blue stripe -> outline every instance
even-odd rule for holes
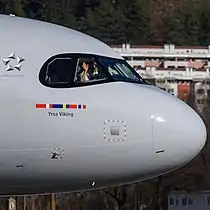
[[[78,105],[78,109],[81,109],[82,107],[82,105]]]
[[[53,103],[52,108],[63,108],[63,104],[54,104]]]

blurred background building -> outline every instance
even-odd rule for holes
[[[166,44],[162,46],[147,46],[137,45],[123,44],[121,45],[112,45],[111,47],[117,52],[121,54],[127,61],[144,79],[177,97],[186,102],[187,102],[190,97],[194,96],[194,102],[197,109],[200,113],[204,113],[204,108],[207,102],[208,97],[210,97],[210,45],[205,47],[201,46],[177,46],[173,44]],[[205,115],[209,111],[205,109]]]

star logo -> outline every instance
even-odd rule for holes
[[[2,61],[6,67],[6,71],[12,71],[16,70],[21,71],[21,69],[23,61],[25,61],[25,59],[21,57],[15,55],[15,53],[10,54],[7,58],[6,58],[2,60]]]

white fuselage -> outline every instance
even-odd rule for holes
[[[21,71],[6,71],[4,61],[0,65],[0,99],[1,103],[0,114],[0,132],[1,136],[0,147],[0,194],[5,194],[3,195],[78,191],[128,183],[144,180],[173,170],[187,163],[199,153],[206,141],[206,130],[202,121],[194,111],[180,100],[150,85],[132,83],[120,81],[70,88],[53,88],[42,85],[39,80],[40,69],[46,60],[55,54],[79,51],[83,53],[101,54],[105,56],[109,56],[109,48],[100,44],[94,48],[92,42],[97,45],[97,41],[89,39],[90,52],[88,52],[88,38],[73,33],[73,38],[78,37],[78,40],[71,40],[71,31],[68,43],[61,45],[54,40],[67,36],[69,30],[49,25],[41,25],[41,29],[37,35],[31,32],[39,27],[39,22],[15,18],[15,25],[11,17],[0,16],[0,24],[5,23],[7,35],[0,33],[1,46],[0,53],[0,62],[12,53],[25,58]],[[14,32],[22,27],[28,34],[15,38]],[[51,104],[68,104],[72,107],[51,108]],[[50,32],[47,27],[57,30],[57,34],[52,34],[55,38],[50,37]],[[117,57],[114,52],[110,51],[110,57]],[[46,104],[46,108],[40,107],[40,104]],[[34,27],[28,28],[31,24],[34,23]],[[81,43],[85,45],[84,52]],[[53,40],[47,42],[47,38]],[[15,28],[10,28],[10,24]],[[55,47],[51,44],[55,42]]]

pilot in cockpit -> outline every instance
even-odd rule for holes
[[[84,61],[84,63],[83,61],[81,68],[82,66],[82,70],[80,78],[81,78],[81,82],[84,82],[89,81],[89,76],[90,76],[88,71],[89,69],[89,64],[88,63]]]
[[[82,61],[80,65],[79,66],[77,80],[83,83],[91,81],[96,81],[101,79],[101,75],[99,69],[97,65],[94,61]]]

